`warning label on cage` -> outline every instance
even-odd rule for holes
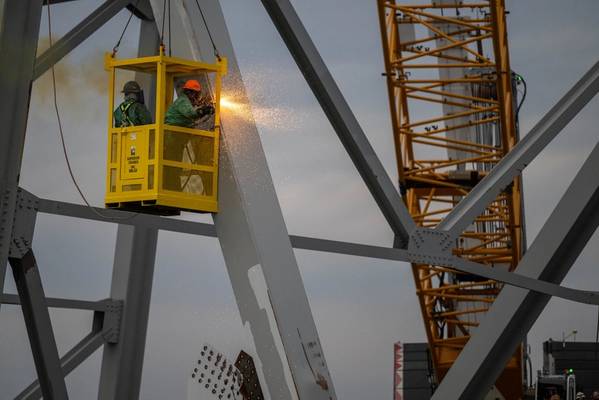
[[[140,160],[140,157],[136,155],[134,150],[131,150],[131,155],[127,157],[127,161],[128,171],[130,173],[134,173],[138,172],[138,170],[136,164],[139,164]]]

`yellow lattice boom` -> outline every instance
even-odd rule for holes
[[[509,63],[504,4],[502,0],[474,1],[441,0],[409,4],[395,0],[377,0],[378,4],[389,98],[400,186],[403,198],[417,224],[424,227],[435,227],[517,142],[512,75]],[[413,264],[413,273],[437,379],[441,380],[501,290],[499,283],[434,265]],[[521,181],[518,177],[455,242],[454,254],[493,268],[515,269],[523,251]],[[496,385],[506,399],[519,399],[522,394],[522,358],[520,348],[510,361]]]

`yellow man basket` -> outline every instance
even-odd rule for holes
[[[162,51],[156,56],[118,60],[108,53],[105,58],[105,67],[109,73],[109,99],[107,169],[105,207],[167,215],[177,214],[182,210],[201,212],[218,212],[218,174],[220,119],[220,101],[221,79],[226,72],[226,59],[221,58],[214,64],[210,64],[165,56]],[[115,126],[113,115],[115,104],[117,73],[134,72],[136,77],[140,77],[141,85],[155,85],[155,99],[149,99],[153,123],[136,126]],[[202,83],[204,94],[214,106],[214,114],[206,121],[192,128],[165,125],[165,113],[181,85],[186,79],[196,79]]]

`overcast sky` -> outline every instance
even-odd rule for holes
[[[391,245],[390,231],[258,0],[221,0],[222,5],[255,114],[272,175],[290,233],[380,245]],[[392,350],[394,341],[425,341],[424,332],[409,264],[303,251],[295,251],[339,400],[390,399],[392,388]],[[141,399],[185,399],[187,374],[199,347],[205,340],[233,358],[239,350],[254,347],[244,334],[218,243],[213,239],[160,232]],[[526,133],[576,80],[599,59],[599,3],[595,0],[560,1],[556,0],[507,1],[511,66],[528,81],[528,96],[521,112],[522,135]],[[397,177],[391,134],[375,1],[358,0],[294,0],[294,5],[392,179]],[[58,88],[65,133],[75,172],[87,196],[95,205],[103,204],[104,184],[106,100],[102,54],[112,49],[129,14],[123,11],[57,66]],[[116,227],[110,224],[39,215],[34,246],[48,296],[96,299],[108,297]],[[595,98],[524,173],[528,243],[532,241],[597,140],[599,101]],[[48,73],[35,83],[20,184],[40,197],[82,203],[67,175],[52,107]],[[0,311],[0,399],[10,399],[36,377],[20,309],[4,305]],[[541,341],[578,329],[577,340],[594,340],[598,309],[561,300],[552,300],[529,334],[536,369],[540,368]],[[92,318],[86,312],[62,310],[51,313],[59,347],[62,353],[87,333]],[[593,238],[563,283],[576,288],[597,290],[598,239]],[[72,399],[95,399],[101,356],[100,351],[67,378]],[[98,0],[82,0],[53,7],[55,35],[61,36],[102,2]],[[120,57],[134,56],[139,25],[134,19],[121,46]],[[5,291],[14,292],[14,283],[8,273]],[[44,13],[41,36],[48,37]],[[208,219],[187,214],[183,218],[199,220]]]

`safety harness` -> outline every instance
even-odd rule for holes
[[[122,119],[121,126],[125,127],[128,126],[134,126],[134,124],[128,114],[128,111],[130,108],[135,102],[136,101],[132,100],[127,102],[120,105],[119,108],[121,112],[122,116]]]

